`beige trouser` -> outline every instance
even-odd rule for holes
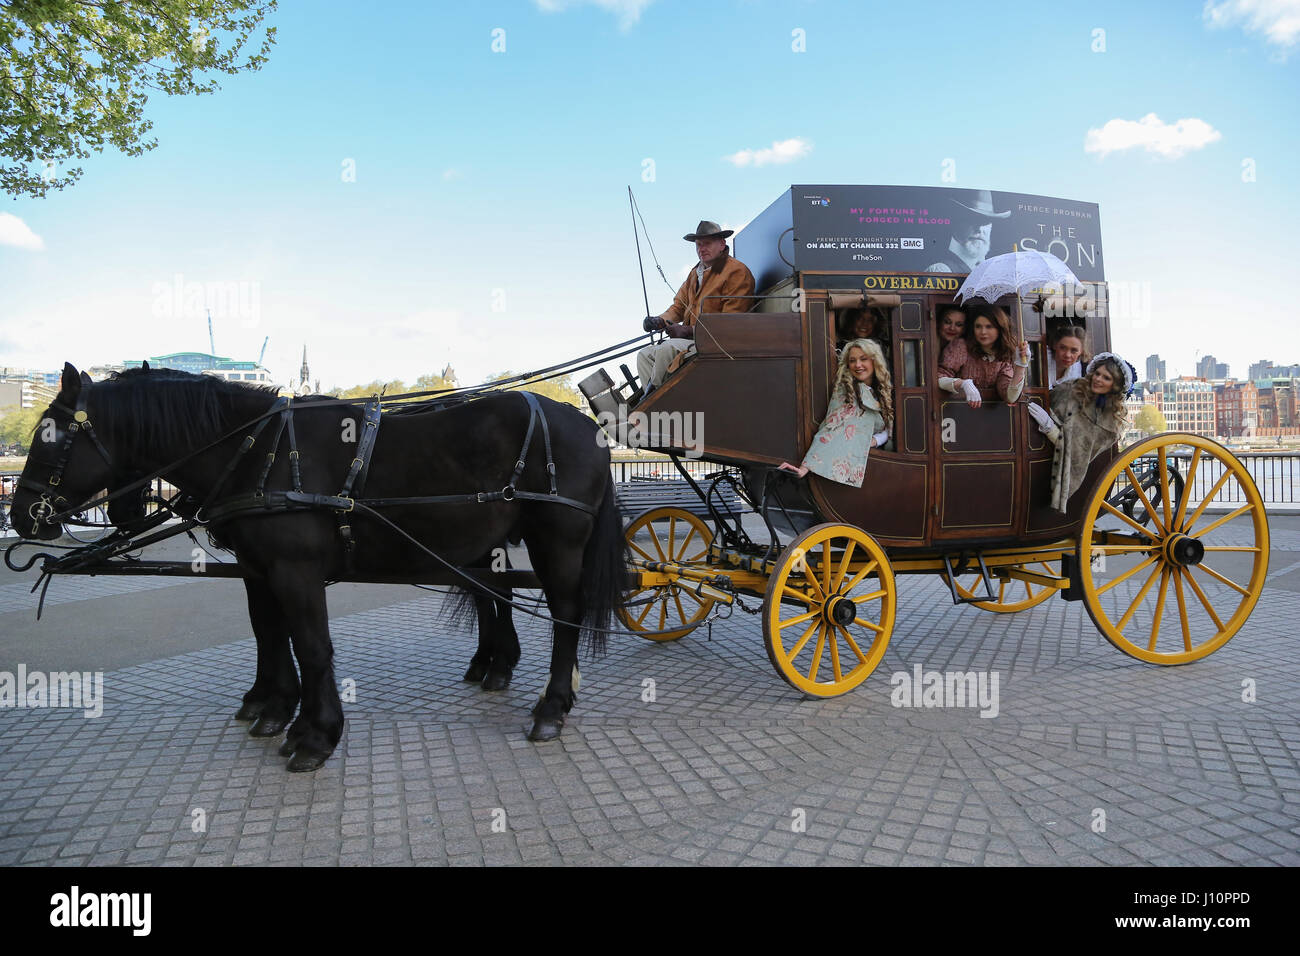
[[[643,388],[651,384],[657,386],[662,384],[667,374],[668,367],[677,353],[695,347],[692,339],[668,338],[659,343],[645,347],[637,355],[638,374]]]

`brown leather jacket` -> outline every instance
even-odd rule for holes
[[[702,286],[697,287],[696,270],[692,268],[676,294],[673,304],[661,315],[667,323],[682,322],[693,327],[700,312],[717,313],[747,312],[757,301],[748,297],[753,295],[755,283],[751,270],[725,252],[723,258],[705,271]]]

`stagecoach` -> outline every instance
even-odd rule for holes
[[[696,328],[697,354],[636,406],[602,368],[580,383],[608,438],[667,452],[699,500],[693,508],[666,501],[621,525],[609,476],[609,454],[595,425],[570,406],[482,386],[412,404],[283,396],[179,373],[140,369],[100,384],[66,366],[59,398],[45,414],[52,437],[27,463],[10,515],[22,535],[48,540],[106,486],[110,505],[129,513],[149,481],[164,475],[180,489],[152,518],[132,515],[109,537],[61,556],[40,552],[21,564],[11,545],[5,562],[20,572],[42,557],[44,574],[193,574],[243,577],[258,645],[258,676],[238,714],[258,737],[283,732],[299,703],[289,641],[301,667],[304,705],[281,747],[293,771],[319,768],[338,741],[344,721],[330,670],[324,583],[337,580],[487,585],[499,600],[512,587],[543,587],[555,622],[550,679],[529,737],[555,738],[570,706],[579,625],[604,638],[599,622],[612,609],[628,630],[654,641],[675,641],[746,598],[760,598],[766,653],[783,680],[809,696],[836,696],[858,686],[880,662],[894,629],[899,575],[938,574],[954,602],[997,614],[1026,610],[1054,596],[1082,603],[1105,639],[1136,659],[1159,664],[1187,663],[1217,650],[1241,628],[1259,598],[1267,568],[1270,535],[1261,497],[1244,466],[1222,446],[1199,436],[1168,432],[1098,456],[1064,514],[1049,508],[1053,448],[1029,418],[1027,402],[1047,402],[1045,338],[1059,315],[1086,325],[1094,354],[1111,346],[1097,206],[1070,200],[939,188],[795,185],[738,234],[734,252],[755,274],[760,292],[748,313],[702,314]],[[937,389],[938,310],[953,301],[962,283],[958,246],[983,256],[1036,247],[1059,256],[1086,285],[1086,308],[1033,288],[998,300],[1032,348],[1025,397],[1009,405],[986,393],[978,410]],[[896,413],[892,446],[872,450],[861,489],[777,469],[802,458],[827,408],[835,364],[835,320],[843,310],[864,306],[883,310]],[[203,525],[231,546],[238,563],[216,565],[134,560],[134,547]],[[519,653],[512,627],[504,644],[484,638],[466,676],[493,690],[506,686]],[[482,560],[489,549],[522,536],[534,567],[502,572]],[[517,385],[626,356],[626,342],[515,381]],[[702,458],[713,470],[700,479],[683,462]],[[626,581],[617,573],[624,541],[632,559]]]
[[[1258,600],[1268,566],[1269,534],[1262,498],[1242,463],[1217,443],[1188,433],[1159,434],[1097,458],[1064,515],[1049,507],[1053,449],[1026,412],[1026,402],[1048,403],[1046,338],[1057,315],[1086,325],[1093,354],[1109,350],[1111,341],[1097,205],[1068,200],[952,189],[855,186],[793,186],[736,236],[735,255],[755,273],[759,295],[748,314],[701,314],[695,336],[697,355],[628,413],[628,389],[599,370],[581,386],[615,438],[627,439],[629,413],[644,444],[669,454],[702,503],[694,508],[656,507],[638,516],[625,530],[638,578],[618,616],[630,630],[656,642],[682,639],[719,608],[748,596],[762,598],[763,641],[780,677],[807,695],[835,697],[861,684],[881,660],[896,620],[899,575],[938,574],[954,602],[994,613],[1022,612],[1053,597],[1081,603],[1105,639],[1130,656],[1159,665],[1191,662],[1214,652],[1241,628]],[[1026,388],[1019,402],[1008,405],[987,391],[980,409],[937,388],[938,310],[952,302],[965,276],[941,261],[951,235],[973,211],[986,214],[988,255],[1036,247],[1062,258],[1085,285],[1086,308],[1033,288],[997,300],[1032,347]],[[863,487],[855,488],[810,473],[803,480],[776,469],[781,462],[800,462],[826,410],[836,362],[835,321],[841,309],[875,306],[889,317],[884,346],[893,374],[896,421],[892,445],[871,451]],[[738,508],[724,506],[718,489],[736,490],[765,530],[759,535]],[[681,464],[686,456],[699,456],[718,467],[702,481]]]

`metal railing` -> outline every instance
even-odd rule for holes
[[[1300,453],[1245,453],[1235,454],[1251,477],[1266,505],[1297,504],[1300,500],[1296,494],[1297,481],[1300,477]],[[1217,459],[1202,454],[1197,464],[1197,470],[1189,490],[1189,507],[1198,506],[1227,470],[1226,464]],[[1241,504],[1245,502],[1244,489],[1239,482],[1230,478],[1214,495],[1210,506]],[[1156,458],[1152,456],[1135,463],[1134,471],[1147,491],[1151,469],[1156,468]],[[1191,458],[1191,452],[1180,452],[1166,456],[1182,478],[1186,478]],[[1121,475],[1114,488],[1115,493],[1123,493],[1129,486],[1128,477]],[[1175,492],[1182,488],[1182,480],[1170,478],[1176,483]]]

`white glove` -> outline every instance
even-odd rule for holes
[[[1049,432],[1055,425],[1048,412],[1041,405],[1031,402],[1028,405],[1028,412],[1038,425],[1039,430],[1045,433]]]
[[[883,447],[883,446],[889,438],[889,430],[886,429],[873,435],[874,447]]]
[[[961,381],[961,388],[965,397],[968,402],[972,402],[978,405],[981,401],[981,397],[978,389],[972,380],[966,379]]]

